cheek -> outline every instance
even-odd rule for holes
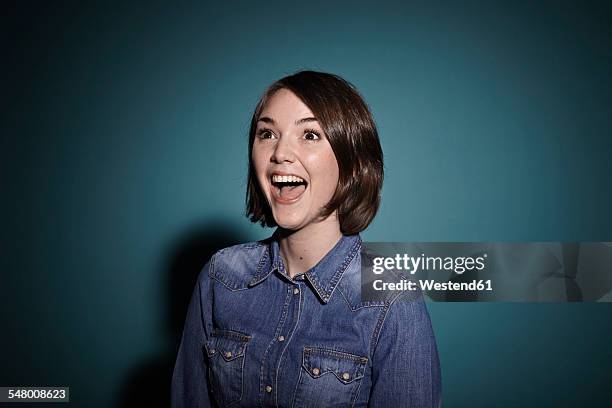
[[[261,164],[263,161],[262,152],[260,148],[256,147],[256,145],[255,144],[252,148],[251,157],[252,162],[255,169],[258,170],[261,168]]]
[[[264,192],[268,192],[267,191],[265,184],[266,179],[265,175],[266,169],[266,160],[265,155],[262,149],[257,149],[253,147],[251,158],[253,166],[255,173],[256,179]]]
[[[309,159],[310,166],[308,166],[316,172],[312,175],[318,179],[318,184],[328,195],[333,194],[337,185],[339,178],[339,168],[335,157],[331,151],[330,152],[322,155],[320,154],[311,156]]]
[[[269,158],[268,152],[266,150],[263,146],[259,146],[255,144],[252,149],[251,157],[254,167],[258,171],[264,169]]]

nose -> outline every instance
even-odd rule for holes
[[[274,149],[273,153],[271,157],[271,161],[278,163],[289,162],[294,162],[294,154],[293,149],[291,145],[289,137],[280,137],[277,142]]]

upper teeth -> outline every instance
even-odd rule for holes
[[[296,176],[289,176],[273,175],[272,177],[272,181],[275,182],[303,182],[305,181],[301,178]]]

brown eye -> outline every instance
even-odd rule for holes
[[[304,139],[309,140],[317,140],[321,139],[320,133],[314,130],[305,130],[304,137]]]
[[[258,131],[257,136],[261,139],[270,139],[274,138],[274,136],[272,132],[270,130],[266,129],[262,129]]]

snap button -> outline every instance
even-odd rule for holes
[[[297,295],[298,293],[299,295],[299,290],[296,286],[293,290],[293,293]]]
[[[211,349],[210,350],[210,354],[215,354],[216,350],[213,348]]]
[[[342,378],[345,380],[349,380],[350,378],[350,374],[346,372],[342,374]]]
[[[318,368],[314,368],[313,367],[312,372],[315,375],[319,375],[320,373],[320,369]]]
[[[283,337],[282,335],[278,337],[278,341],[281,342],[283,342],[285,340],[284,335]]]
[[[232,353],[231,351],[227,351],[225,354],[226,358],[230,358],[232,357]]]
[[[272,387],[269,385],[268,384],[265,388],[265,390],[268,394],[269,393],[272,391]]]

